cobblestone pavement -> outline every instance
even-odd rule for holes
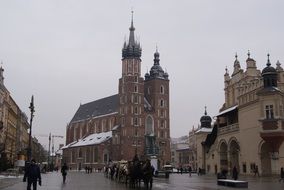
[[[131,189],[122,184],[118,183],[107,178],[101,173],[97,173],[87,174],[80,172],[70,171],[68,174],[66,184],[62,184],[62,177],[59,172],[48,173],[46,174],[42,174],[42,187],[38,186],[38,190],[89,190],[91,189],[102,190],[114,189],[119,190]],[[216,176],[211,176],[207,175],[203,176],[192,175],[192,177],[189,177],[188,174],[171,174],[169,179],[161,178],[154,178],[153,190],[170,190],[174,189],[181,190],[221,190],[230,189],[237,190],[240,188],[232,188],[220,186],[216,185]],[[244,180],[248,181],[249,186],[248,190],[284,190],[284,183],[279,183],[278,178],[268,177],[247,177],[241,176],[239,180]],[[9,190],[26,190],[26,183],[22,182],[22,176],[21,178],[9,179],[0,179],[0,189]],[[136,189],[144,189],[142,183],[142,187]]]

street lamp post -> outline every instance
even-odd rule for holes
[[[47,165],[48,163],[48,168],[50,171],[50,162],[49,164],[50,160],[50,149],[51,137],[51,133],[49,133],[49,143],[48,156],[48,160]]]
[[[27,156],[28,157],[28,161],[31,161],[32,151],[31,145],[32,137],[32,122],[34,115],[35,110],[34,109],[34,98],[32,94],[30,105],[29,108],[31,112],[30,120],[30,124],[29,137],[28,153]]]

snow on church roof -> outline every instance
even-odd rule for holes
[[[86,146],[91,145],[100,144],[108,140],[112,137],[112,131],[107,131],[109,132],[98,133],[92,134],[88,136],[78,140],[78,141],[73,142],[69,144],[64,147],[62,147],[62,149],[75,147]]]

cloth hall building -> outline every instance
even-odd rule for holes
[[[256,62],[248,52],[248,57],[245,63],[246,69],[242,69],[239,61],[236,57],[232,74],[230,76],[227,68],[224,77],[224,89],[225,99],[219,113],[214,117],[215,123],[211,128],[211,118],[205,113],[201,118],[201,129],[190,133],[191,146],[194,145],[190,163],[194,164],[196,168],[200,168],[207,173],[216,173],[224,171],[232,172],[233,167],[236,167],[239,172],[244,175],[254,175],[256,170],[261,176],[280,174],[280,168],[284,166],[284,72],[278,60],[274,68],[271,64],[269,54],[266,65],[262,70],[257,69]]]
[[[163,165],[170,161],[170,145],[169,100],[169,75],[164,71],[160,65],[159,54],[157,50],[154,54],[154,63],[150,71],[145,74],[145,78],[141,76],[141,57],[142,49],[139,42],[135,38],[133,20],[132,18],[130,29],[129,40],[124,43],[122,50],[122,75],[118,82],[119,83],[118,94],[113,95],[81,105],[80,106],[71,120],[66,129],[66,146],[63,147],[63,161],[67,163],[72,169],[79,169],[88,166],[98,168],[106,164],[110,161],[131,160],[137,154],[140,159],[144,159],[154,157],[157,159],[158,167]]]

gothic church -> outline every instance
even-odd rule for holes
[[[122,50],[122,74],[119,80],[119,89],[117,94],[87,103],[80,106],[71,120],[66,129],[66,146],[63,147],[63,162],[65,162],[73,169],[79,169],[87,166],[99,168],[111,161],[130,160],[137,154],[140,159],[157,158],[158,168],[170,162],[170,142],[169,97],[169,75],[164,71],[160,65],[160,56],[157,50],[154,54],[154,63],[149,73],[147,72],[144,78],[141,75],[141,59],[142,49],[139,42],[135,39],[134,32],[133,18],[132,17],[130,29],[129,40],[124,43]]]

